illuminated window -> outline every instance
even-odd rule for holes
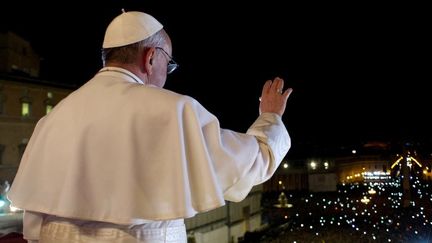
[[[24,89],[22,95],[20,99],[21,105],[21,116],[23,117],[27,117],[31,116],[31,109],[32,99],[29,95],[29,91],[28,89]]]
[[[31,108],[30,103],[28,102],[22,102],[22,104],[21,113],[22,117],[28,117],[30,116]]]
[[[46,114],[50,113],[54,106],[53,97],[53,93],[51,92],[47,92],[47,99],[45,99],[45,102],[44,100]]]
[[[46,105],[46,115],[47,113],[48,115],[49,111],[50,113],[53,108],[53,106],[51,105]]]

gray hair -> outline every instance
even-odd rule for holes
[[[131,44],[125,46],[110,48],[106,48],[102,49],[102,56],[103,66],[105,66],[107,62],[116,62],[120,63],[127,64],[133,63],[136,59],[137,55],[142,51],[148,48],[153,47],[157,47],[161,46],[166,43],[166,37],[161,29],[153,35],[141,41]]]

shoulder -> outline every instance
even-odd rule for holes
[[[199,120],[208,121],[216,119],[217,120],[215,116],[210,112],[198,101],[194,98],[190,96],[177,93],[166,89],[155,88],[154,92],[159,96],[158,100],[162,103],[166,103],[169,107],[174,107],[178,114],[182,114],[184,116],[194,116],[199,118]]]
[[[166,102],[179,104],[184,105],[190,104],[195,106],[196,105],[201,106],[199,102],[195,99],[187,95],[180,94],[166,89],[143,85],[145,86],[141,86],[140,97],[144,97],[145,94],[148,98],[152,98],[157,100]]]

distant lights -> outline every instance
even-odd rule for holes
[[[365,196],[360,200],[360,201],[365,204],[368,204],[370,201],[370,199]]]
[[[414,240],[418,237],[422,236],[424,228],[431,226],[430,213],[427,207],[432,199],[430,192],[427,197],[424,189],[428,190],[428,184],[423,184],[423,181],[419,181],[413,182],[416,186],[413,192],[412,198],[409,203],[412,208],[417,210],[406,216],[402,219],[397,210],[392,209],[401,207],[402,197],[405,194],[397,187],[401,187],[401,181],[391,181],[385,182],[370,181],[366,183],[356,183],[350,184],[346,187],[339,188],[337,192],[338,197],[323,197],[319,194],[315,194],[311,193],[301,198],[301,201],[307,205],[305,208],[314,210],[296,212],[291,216],[287,214],[280,214],[282,218],[293,220],[293,225],[296,225],[289,231],[301,231],[305,230],[313,234],[320,235],[326,230],[326,226],[332,227],[337,226],[348,226],[350,231],[367,237],[368,241],[391,242],[398,242],[394,235],[388,234],[394,230],[402,230],[401,225],[410,225],[405,237],[410,237]],[[377,171],[367,171],[367,167],[363,172],[367,172],[366,176],[391,176],[385,172]],[[334,217],[327,217],[315,210],[335,212]],[[317,169],[324,168],[324,162],[317,162]],[[416,200],[422,197],[422,193],[426,200]],[[289,198],[294,198],[297,196],[289,194]],[[383,196],[375,198],[374,194]],[[355,177],[355,173],[352,173],[353,180]],[[353,190],[359,194],[352,194]],[[385,232],[385,234],[377,234],[381,232]],[[366,175],[362,172],[361,176]],[[311,168],[309,161],[309,170]],[[361,166],[358,171],[361,171]]]
[[[317,166],[316,162],[312,161],[310,164],[310,165],[313,171],[314,170],[315,170]]]

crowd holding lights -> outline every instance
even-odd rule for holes
[[[389,182],[381,183],[377,182],[349,184],[339,187],[338,192],[316,193],[309,193],[305,195],[289,195],[290,203],[294,206],[281,215],[286,222],[290,223],[290,228],[279,234],[277,238],[263,238],[263,242],[320,242],[324,240],[328,242],[343,242],[347,240],[358,242],[432,242],[432,209],[431,205],[432,199],[432,187],[428,184],[421,183],[417,178],[413,178],[416,189],[409,207],[403,209],[401,201],[403,194],[401,188],[401,184],[399,179]]]
[[[408,162],[412,162],[411,166],[415,164],[421,169],[420,174],[411,172],[409,178],[410,196],[408,205],[404,205],[403,201],[406,196],[403,184],[404,178],[400,172],[397,176],[391,176],[389,172],[365,172],[358,175],[363,178],[363,182],[349,181],[339,186],[337,192],[324,192],[318,193],[302,192],[285,192],[292,207],[278,214],[268,215],[264,219],[269,223],[280,220],[284,223],[290,225],[281,232],[263,235],[259,242],[275,243],[280,242],[405,242],[432,242],[432,183],[422,177],[424,167],[413,156],[409,159],[405,159],[410,170]],[[392,169],[402,161],[401,159],[394,163]],[[310,163],[311,168],[315,167]]]

